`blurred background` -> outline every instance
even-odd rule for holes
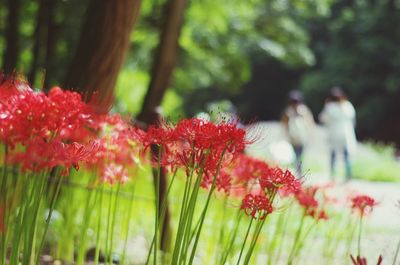
[[[298,89],[304,92],[305,101],[316,117],[321,110],[329,90],[334,85],[342,86],[357,110],[357,139],[369,142],[367,149],[385,151],[392,161],[400,144],[400,48],[400,31],[395,28],[400,22],[400,2],[395,0],[248,0],[117,0],[0,0],[0,49],[3,69],[7,73],[15,71],[24,75],[34,87],[48,89],[55,84],[83,92],[88,98],[95,97],[107,108],[113,105],[113,110],[135,116],[140,120],[150,123],[153,118],[151,114],[157,106],[162,106],[163,114],[173,120],[203,112],[236,112],[244,124],[257,121],[278,120],[285,106],[288,91]]]
[[[25,77],[35,88],[47,90],[56,85],[81,92],[87,100],[94,100],[101,110],[107,109],[134,117],[138,121],[149,124],[156,122],[160,108],[162,115],[173,120],[209,112],[211,117],[225,112],[240,117],[242,123],[254,131],[259,141],[247,150],[250,154],[290,166],[295,158],[279,120],[286,105],[288,92],[296,88],[304,93],[304,101],[310,108],[316,121],[332,86],[341,86],[356,109],[356,133],[360,143],[353,160],[353,177],[357,179],[338,189],[361,190],[377,198],[379,206],[372,218],[368,241],[371,253],[390,256],[397,241],[399,212],[395,206],[399,198],[400,165],[399,160],[400,132],[400,31],[396,28],[400,23],[400,0],[148,0],[0,0],[0,49],[1,67],[6,74],[15,72]],[[304,169],[307,179],[316,182],[329,180],[329,152],[324,128],[317,127],[305,151]]]

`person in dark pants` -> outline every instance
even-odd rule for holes
[[[298,177],[302,177],[302,159],[304,147],[309,138],[310,133],[314,125],[314,119],[312,114],[310,110],[304,103],[303,96],[301,92],[297,90],[291,90],[288,95],[288,102],[287,106],[283,112],[281,120],[287,133],[290,142],[293,147],[295,154],[296,172]]]
[[[340,87],[333,87],[322,111],[319,116],[319,120],[323,123],[327,130],[329,144],[331,153],[330,155],[331,177],[334,177],[336,168],[337,154],[342,154],[344,159],[346,180],[350,180],[352,176],[352,169],[350,155],[355,148],[357,143],[355,132],[355,119],[356,115],[354,107],[347,99],[346,95]]]

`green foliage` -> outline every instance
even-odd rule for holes
[[[327,18],[310,20],[308,24],[312,35],[314,35],[312,42],[312,48],[316,53],[318,60],[316,66],[305,74],[302,79],[301,84],[314,110],[320,109],[329,88],[335,85],[341,85],[348,93],[350,98],[355,104],[358,111],[359,131],[363,134],[382,134],[378,130],[387,131],[394,127],[389,122],[383,126],[379,126],[385,120],[394,119],[395,115],[400,110],[397,103],[400,98],[400,80],[398,75],[400,52],[396,44],[400,41],[399,31],[394,31],[392,27],[400,22],[400,6],[393,1],[379,0],[381,1],[337,1],[332,8],[332,15]]]
[[[354,158],[354,163],[353,167],[354,173],[354,177],[357,178],[372,181],[400,182],[400,163],[396,160],[395,155],[395,150],[394,146],[389,145],[385,145],[381,143],[368,142],[360,146],[361,149]]]

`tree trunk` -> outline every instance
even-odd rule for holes
[[[139,120],[149,124],[154,123],[154,111],[161,103],[166,90],[168,88],[177,57],[178,43],[182,23],[186,0],[169,0],[166,4],[166,18],[162,28],[160,40],[153,65],[151,79],[149,87],[143,103],[141,112],[138,117]]]
[[[85,94],[87,100],[90,100],[96,91],[95,98],[100,107],[107,108],[111,105],[113,98],[113,93],[118,74],[122,66],[129,44],[132,28],[139,14],[140,0],[91,0],[87,11],[86,18],[81,34],[79,43],[65,80],[64,87],[72,89]]]
[[[50,28],[53,23],[53,15],[55,3],[56,0],[39,0],[39,6],[37,14],[37,22],[35,30],[34,35],[35,40],[32,53],[33,57],[30,71],[28,76],[28,80],[33,86],[36,79],[37,71],[39,67],[43,67],[46,71],[45,80],[47,79],[47,72],[48,68],[46,66],[47,53],[49,41],[48,42]]]
[[[51,66],[52,68],[53,58],[55,45],[57,40],[56,38],[57,26],[54,20],[54,10],[56,2],[56,0],[50,0],[52,3],[50,9],[49,15],[47,17],[47,35],[46,50],[44,58],[44,69],[46,70],[46,74],[44,82],[44,87],[46,90],[50,89],[50,81],[52,77],[53,72]]]
[[[153,124],[158,121],[157,108],[161,103],[166,90],[168,88],[175,64],[177,58],[178,44],[183,18],[186,2],[186,0],[170,0],[166,2],[165,22],[161,30],[160,40],[153,65],[151,79],[149,87],[143,103],[141,112],[138,116],[138,120],[147,124]],[[167,206],[161,232],[160,245],[161,250],[168,252],[170,235],[170,214],[168,206]],[[165,170],[163,168],[160,173],[160,181],[159,194],[160,201],[159,205],[162,205],[162,199],[166,191],[167,185]],[[158,156],[158,148],[153,146],[152,151],[153,158]],[[154,178],[158,176],[153,172]]]
[[[3,57],[3,69],[5,74],[8,74],[12,72],[16,69],[18,58],[19,51],[18,34],[19,16],[20,0],[7,0],[8,11],[7,20],[7,25],[5,34],[6,40],[6,46]]]

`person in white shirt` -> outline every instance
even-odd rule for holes
[[[297,90],[291,90],[288,95],[288,104],[283,113],[281,120],[287,133],[290,142],[293,147],[295,153],[296,163],[297,176],[300,177],[302,176],[302,156],[305,145],[309,138],[310,132],[314,125],[314,119],[312,113],[308,107],[304,103],[303,96],[301,92]]]
[[[350,180],[352,176],[352,172],[350,155],[355,149],[357,142],[355,132],[355,127],[356,113],[354,107],[347,99],[346,95],[340,87],[335,87],[330,90],[330,95],[327,100],[323,109],[319,116],[319,120],[323,123],[327,130],[329,143],[331,152],[331,177],[333,178],[335,174],[336,157],[338,153],[342,153],[344,157],[346,180]]]

